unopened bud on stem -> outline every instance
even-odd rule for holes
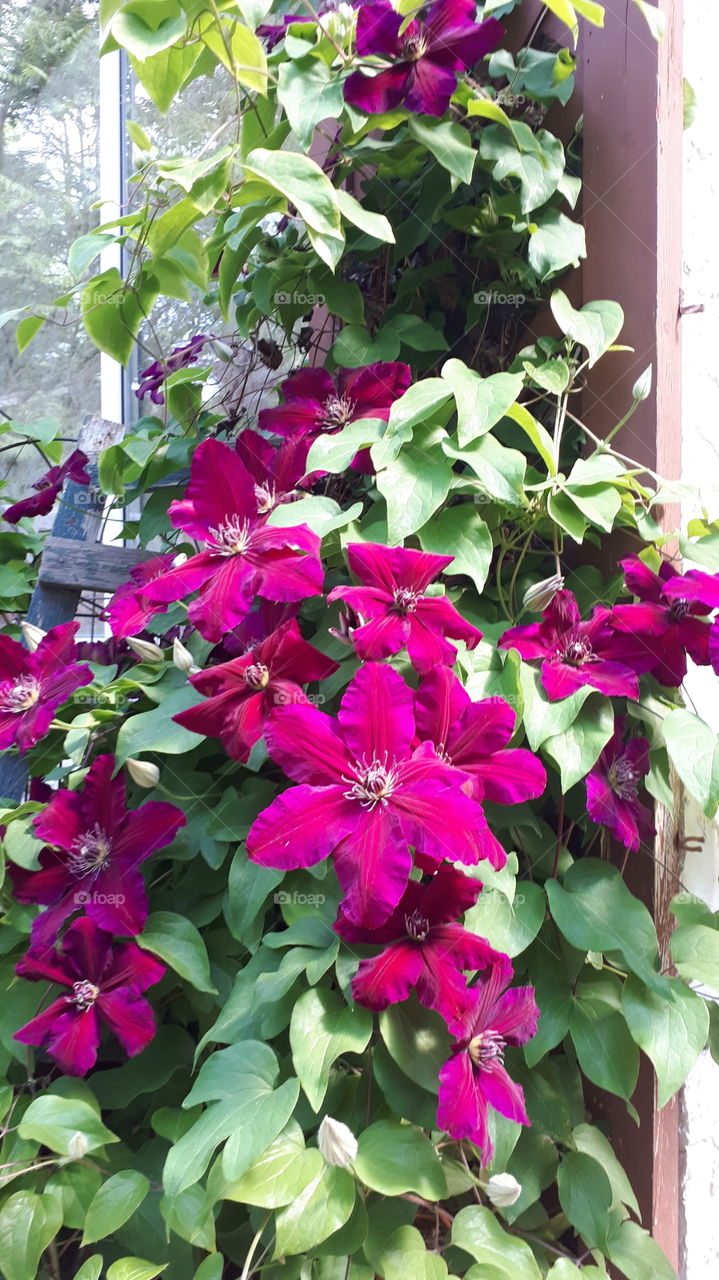
[[[130,758],[126,760],[126,767],[133,781],[139,786],[146,789],[152,789],[158,784],[160,777],[160,769],[153,763]]]
[[[522,1185],[509,1173],[502,1173],[491,1177],[485,1188],[487,1196],[493,1205],[498,1208],[506,1208],[514,1204],[519,1198],[522,1192]]]
[[[162,649],[153,643],[134,637],[127,637],[127,643],[140,658],[143,661],[159,664],[164,661],[164,655]]]
[[[533,612],[543,612],[551,602],[556,594],[564,588],[564,578],[557,574],[534,585],[527,590],[523,598],[523,604],[524,608]]]
[[[358,1149],[358,1142],[354,1135],[347,1125],[331,1117],[324,1117],[318,1131],[318,1146],[321,1154],[328,1165],[345,1167],[355,1159]]]
[[[47,633],[43,630],[32,624],[24,620],[21,624],[21,632],[27,648],[30,652],[34,652],[38,648],[41,641]]]

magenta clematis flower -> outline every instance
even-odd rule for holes
[[[379,362],[361,369],[344,369],[332,376],[324,368],[305,368],[285,380],[280,387],[285,401],[277,407],[262,410],[258,419],[259,429],[284,436],[302,435],[313,438],[324,432],[335,432],[351,422],[372,418],[387,421],[393,403],[407,391],[411,382],[411,368],[402,362]]]
[[[350,544],[347,549],[350,568],[364,585],[359,587],[341,586],[334,588],[327,597],[329,604],[341,598],[366,621],[351,632],[352,641],[359,657],[365,660],[377,660],[396,654],[406,647],[412,665],[421,674],[425,674],[438,664],[453,665],[458,652],[446,637],[463,640],[469,649],[475,649],[483,634],[465,621],[445,596],[425,596],[426,587],[454,560],[451,556],[432,555],[414,550],[368,543]]]
[[[360,669],[346,690],[336,721],[310,706],[294,704],[274,713],[268,720],[265,735],[270,755],[299,786],[285,791],[257,818],[247,838],[247,854],[261,865],[285,869],[310,866],[331,854],[344,892],[343,913],[352,923],[373,928],[388,919],[406,888],[412,865],[410,846],[436,860],[449,859],[473,864],[484,856],[501,866],[502,856],[488,830],[482,809],[461,791],[461,775],[438,759],[428,744],[412,750],[415,728],[411,690],[392,668],[371,664]]]
[[[191,676],[190,683],[201,693],[207,696],[207,701],[175,715],[173,719],[186,728],[204,736],[218,737],[230,757],[241,762],[247,762],[252,747],[263,735],[267,717],[278,707],[309,701],[300,685],[325,678],[338,670],[338,665],[303,639],[296,620],[285,623],[254,649],[231,661]]]
[[[204,550],[144,586],[142,594],[151,604],[168,604],[196,591],[200,592],[188,609],[188,618],[206,639],[217,641],[245,618],[257,594],[281,602],[292,602],[322,593],[323,572],[319,556],[320,538],[303,524],[288,528],[272,528],[258,514],[254,480],[233,449],[214,440],[206,440],[195,450],[186,497],[171,504],[169,512],[172,523],[206,545]]]
[[[624,696],[634,699],[638,697],[638,673],[647,671],[654,660],[641,636],[621,633],[614,628],[612,611],[603,607],[597,607],[590,619],[582,621],[574,595],[566,589],[557,593],[543,614],[542,623],[512,628],[505,632],[498,643],[500,648],[517,650],[524,660],[541,659],[541,680],[550,700],[560,700],[588,685],[609,696]]]
[[[33,950],[49,947],[65,919],[81,908],[98,927],[119,935],[138,935],[147,919],[147,897],[139,865],[157,850],[170,844],[187,819],[177,807],[164,802],[148,801],[138,809],[127,810],[124,776],[112,776],[116,761],[112,755],[102,755],[93,762],[80,789],[56,791],[46,809],[33,820],[35,835],[49,845],[40,853],[40,869],[33,871],[14,865],[9,867],[16,898],[22,903],[38,903],[48,907],[33,920]]]
[[[614,625],[622,631],[632,634],[641,640],[651,660],[649,671],[666,687],[679,687],[687,673],[687,652],[698,665],[709,665],[710,624],[706,616],[719,606],[719,579],[698,571],[691,571],[685,575],[680,575],[668,561],[663,561],[657,574],[638,558],[630,557],[620,562],[624,570],[627,587],[639,598],[639,603],[615,606],[612,613]]]
[[[92,682],[93,674],[87,665],[78,665],[75,638],[80,624],[73,622],[55,627],[44,636],[35,652],[30,653],[19,643],[6,636],[0,636],[0,751],[16,743],[21,753],[37,743],[49,730],[57,709],[66,702],[77,689]]]
[[[418,739],[432,742],[438,755],[467,775],[468,782],[464,789],[476,800],[488,799],[501,804],[514,804],[541,796],[546,786],[546,771],[538,758],[528,749],[506,747],[514,732],[516,713],[505,700],[495,697],[473,702],[457,677],[445,667],[436,667],[421,681],[415,703],[415,709]]]
[[[117,590],[107,606],[106,613],[114,637],[119,638],[137,635],[146,628],[148,622],[157,614],[166,611],[166,605],[150,602],[143,590],[148,584],[162,577],[172,569],[177,558],[173,553],[158,556],[134,566],[130,571],[130,581]]]
[[[482,884],[444,863],[428,882],[410,881],[402,897],[386,923],[376,930],[358,927],[341,914],[334,927],[340,936],[350,943],[389,943],[378,956],[362,960],[352,986],[354,1000],[374,1010],[383,1010],[391,1004],[407,999],[414,988],[421,1003],[441,1013],[450,1027],[459,1026],[467,1004],[468,990],[462,970],[483,970],[492,965],[506,966],[507,982],[513,973],[508,958],[491,948],[486,940],[472,933],[455,921],[477,901]]]
[[[258,514],[268,514],[276,506],[295,497],[297,488],[307,484],[306,463],[311,439],[300,436],[289,438],[277,448],[258,433],[247,428],[236,440],[236,453],[254,480]]]
[[[368,114],[384,113],[402,105],[412,112],[437,116],[443,115],[457,86],[458,76],[497,48],[504,34],[501,24],[491,17],[480,23],[475,22],[476,6],[473,0],[437,0],[428,7],[424,21],[413,18],[409,22],[386,0],[371,0],[360,5],[355,46],[360,57],[380,55],[391,63],[372,77],[363,70],[354,71],[345,82],[344,95],[347,102]]]
[[[483,1152],[483,1164],[489,1164],[493,1150],[488,1129],[488,1107],[492,1107],[501,1114],[519,1124],[530,1124],[521,1087],[509,1078],[503,1060],[506,1045],[524,1045],[536,1032],[539,1014],[532,987],[505,989],[509,979],[505,968],[497,967],[475,988],[470,989],[471,1002],[467,1006],[461,1031],[457,1032],[451,1056],[440,1070],[438,1125],[457,1141],[469,1137]]]
[[[187,344],[176,347],[166,359],[158,358],[139,374],[140,382],[135,394],[140,401],[149,394],[152,402],[158,405],[165,404],[165,397],[161,388],[168,377],[178,370],[197,362],[206,343],[212,340],[211,336],[198,334],[192,337]]]
[[[26,1045],[45,1046],[63,1073],[82,1077],[95,1066],[102,1022],[108,1026],[129,1056],[135,1056],[147,1046],[155,1034],[155,1017],[151,1007],[141,994],[164,977],[165,968],[155,957],[131,942],[114,947],[112,937],[100,929],[88,918],[80,918],[73,923],[63,937],[60,950],[39,955],[31,951],[17,964],[17,975],[32,981],[49,981],[68,989],[68,994],[59,996],[49,1007],[14,1034],[14,1039]]]
[[[650,842],[655,834],[652,812],[638,799],[638,788],[641,780],[649,771],[649,741],[643,737],[633,737],[624,743],[625,719],[619,716],[616,721],[613,735],[586,779],[587,793],[587,811],[593,822],[608,827],[616,838],[629,849],[638,850],[641,842]]]
[[[48,514],[52,509],[67,478],[77,484],[85,486],[91,484],[91,478],[85,469],[88,463],[88,457],[80,450],[74,450],[63,464],[51,468],[32,485],[35,495],[21,500],[7,508],[3,514],[3,518],[14,525],[22,518]]]

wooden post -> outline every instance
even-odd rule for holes
[[[585,420],[596,435],[603,436],[629,409],[634,381],[651,363],[654,373],[653,391],[615,441],[616,447],[668,479],[679,479],[681,459],[681,348],[680,337],[682,125],[682,0],[660,0],[666,19],[666,37],[657,45],[633,0],[605,0],[606,18],[604,30],[583,23],[580,47],[580,94],[584,119],[583,218],[587,234],[587,259],[583,269],[583,300],[607,298],[620,302],[627,318],[621,339],[636,351],[606,357],[589,376],[584,405]],[[604,1094],[596,1101],[609,1123],[617,1150],[635,1187],[645,1222],[676,1268],[679,1263],[680,1199],[679,1158],[679,1111],[677,1099],[658,1111],[652,1071],[644,1063],[634,1102],[642,1119],[639,1130],[621,1102]],[[668,902],[677,890],[678,842],[670,824],[660,822],[655,861],[633,855],[628,868],[628,884],[649,906],[657,925],[661,952],[666,960],[669,929]],[[668,529],[676,524],[676,511],[665,512]]]

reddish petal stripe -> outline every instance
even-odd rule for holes
[[[349,397],[354,405],[353,420],[368,418],[381,418],[388,419],[392,404],[406,392],[411,384],[412,376],[410,366],[401,362],[378,362],[359,370],[343,370],[340,374],[339,382],[341,392]]]
[[[20,977],[36,981],[48,981],[69,988],[80,976],[66,956],[54,950],[39,952],[29,950],[19,961],[16,967],[16,974]]]
[[[460,718],[464,710],[471,705],[469,696],[459,680],[446,666],[439,665],[421,680],[415,700],[415,716],[418,736],[422,739],[431,741],[438,747],[445,747],[450,740],[452,728]]]
[[[324,367],[305,367],[284,380],[281,385],[281,389],[284,399],[312,401],[324,412],[324,406],[327,399],[336,394],[336,389],[334,379]]]
[[[514,1045],[524,1045],[536,1032],[540,1012],[536,1004],[534,989],[530,987],[511,987],[498,997],[493,1006],[489,1008],[484,1026],[492,1028]],[[503,984],[505,980],[499,970],[491,975],[498,985]]]
[[[186,825],[186,816],[179,808],[166,802],[148,801],[138,809],[128,812],[113,841],[112,858],[122,863],[123,868],[140,863],[157,850],[167,847],[175,838],[179,829]]]
[[[693,662],[701,666],[710,664],[710,654],[709,639],[712,625],[696,617],[687,616],[679,623],[677,630],[680,641],[686,649]]]
[[[352,572],[365,585],[387,593],[392,600],[394,590],[398,584],[395,575],[395,550],[382,544],[368,543],[352,543],[347,545],[347,557],[349,566]]]
[[[432,61],[451,68],[455,72],[469,69],[499,46],[505,34],[504,29],[498,21],[491,17],[479,24],[471,20],[476,16],[476,7],[471,2],[464,7],[471,11],[465,18],[451,13],[460,7],[456,0],[451,5],[441,0],[433,8],[428,17],[427,26],[431,36],[430,53]]]
[[[663,595],[671,600],[676,599],[681,599],[698,602],[706,606],[708,612],[719,608],[719,574],[712,574],[699,570],[690,570],[682,577],[678,575],[663,585]]]
[[[147,919],[148,911],[146,888],[140,871],[133,868],[124,869],[111,859],[105,870],[96,877],[85,877],[82,882],[78,882],[78,888],[86,892],[87,900],[84,904],[85,913],[101,929],[118,936],[135,936],[142,932]]]
[[[182,564],[148,583],[143,594],[151,604],[166,604],[181,599],[200,588],[219,571],[227,559],[214,552],[205,551],[189,558]]]
[[[664,636],[671,623],[671,619],[667,605],[656,603],[638,603],[640,604],[616,605],[612,610],[611,617],[612,625],[618,629],[633,635],[641,633],[646,636]]]
[[[352,983],[352,991],[355,1001],[375,1011],[385,1009],[391,1004],[405,1001],[418,980],[422,967],[421,951],[409,943],[398,942],[391,945],[378,956],[361,961],[358,972]]]
[[[352,609],[364,619],[372,619],[384,617],[392,606],[393,600],[392,589],[387,590],[383,588],[367,587],[338,586],[331,591],[327,597],[328,604],[332,604],[341,599]]]
[[[639,806],[639,802],[623,801],[614,793],[606,776],[595,768],[586,779],[587,795],[587,811],[592,821],[610,829],[617,839],[629,849],[639,850],[640,840],[634,809]]]
[[[346,790],[346,778],[352,763],[335,719],[309,705],[294,704],[276,710],[268,720],[266,728],[267,747],[271,756],[294,781],[319,786],[342,783]]]
[[[438,665],[453,665],[457,657],[457,649],[443,637],[441,631],[425,624],[419,616],[419,611],[409,616],[409,635],[407,641],[407,652],[413,667],[421,675],[425,675]]]
[[[408,756],[415,731],[412,692],[398,673],[391,668],[371,663],[359,669],[345,692],[338,715],[338,722],[345,740],[349,757],[356,761],[366,761],[368,765],[375,761],[391,764]]]
[[[388,611],[362,626],[354,628],[351,635],[352,642],[357,656],[363,661],[376,662],[399,653],[406,646],[410,633],[410,620],[392,611]]]
[[[96,758],[86,776],[82,787],[83,801],[83,817],[86,823],[85,830],[91,830],[97,824],[103,832],[112,839],[114,848],[116,835],[124,827],[126,810],[126,794],[125,781],[122,770],[113,778],[116,763],[113,755],[105,754]]]
[[[246,846],[249,857],[260,865],[284,869],[290,869],[312,865],[328,856],[341,840],[351,832],[357,823],[358,804],[346,800],[340,786],[316,787],[301,785],[290,789],[276,798],[270,806],[259,815],[248,834]]]
[[[501,751],[475,763],[461,761],[453,754],[454,761],[479,783],[481,797],[502,804],[515,804],[541,796],[546,788],[547,774],[540,760],[527,749],[517,748]]]
[[[215,563],[213,574],[206,582],[188,609],[188,618],[198,629],[203,637],[217,643],[232,629],[242,623],[251,607],[257,584],[257,574],[247,563],[244,557],[238,555],[228,558],[214,557]]]
[[[412,64],[406,87],[405,104],[408,110],[437,117],[442,116],[448,108],[450,100],[457,87],[457,72],[442,65],[441,56],[435,59],[432,53],[428,52]]]
[[[78,837],[86,830],[82,792],[63,789],[56,792],[45,810],[33,818],[34,833],[37,838],[65,850],[69,851]]]
[[[94,985],[100,985],[112,951],[112,935],[102,932],[88,917],[83,917],[73,922],[62,939],[62,950],[68,961],[68,967],[73,969],[77,977],[91,981]]]
[[[74,1076],[84,1076],[95,1066],[100,1037],[99,1026],[95,1008],[91,1007],[83,1011],[75,1010],[63,1014],[57,1018],[52,1032],[48,1039],[48,1051],[64,1074]]]
[[[248,554],[248,561],[254,564],[257,570],[256,587],[257,593],[269,599],[280,602],[292,602],[312,597],[322,593],[323,579],[323,568],[315,552],[310,554],[290,547],[258,556]]]
[[[405,784],[395,792],[390,801],[400,820],[404,836],[408,842],[430,856],[444,859],[476,862],[479,852],[479,845],[486,822],[480,806],[463,794],[459,789],[428,779],[418,783]]]
[[[133,943],[123,943],[115,948],[105,974],[103,986],[106,991],[123,986],[130,986],[140,991],[145,991],[160,981],[166,972],[165,966],[153,955]]]
[[[290,438],[298,434],[302,436],[313,434],[321,430],[325,414],[324,402],[320,403],[312,398],[294,398],[278,406],[261,410],[258,419],[259,430]]]
[[[20,643],[4,635],[0,635],[0,680],[11,680],[19,676],[33,672],[31,661],[31,656]]]
[[[154,1013],[149,1003],[140,995],[128,988],[120,988],[109,992],[103,992],[98,999],[97,1006],[100,1015],[113,1032],[127,1054],[132,1057],[141,1052],[153,1038],[156,1029]]]
[[[182,502],[171,504],[169,511],[171,522],[194,537],[206,542],[210,528],[217,528],[234,516],[247,520],[255,519],[257,510],[253,479],[232,447],[212,439],[201,442],[192,458],[190,479]]]
[[[505,631],[497,643],[500,649],[514,649],[526,660],[541,659],[545,658],[550,650],[547,640],[542,631],[542,624],[534,624],[511,628]]]
[[[470,1138],[482,1151],[484,1165],[490,1162],[492,1152],[487,1123],[487,1104],[475,1075],[469,1054],[465,1051],[458,1051],[441,1068],[439,1074],[439,1101],[437,1115],[438,1126],[456,1140]]]
[[[51,1003],[46,1009],[17,1031],[13,1033],[13,1038],[24,1045],[41,1046],[47,1043],[54,1027],[61,1015],[65,1014],[68,1008],[66,997],[62,996]]]
[[[638,557],[629,557],[619,561],[624,572],[626,584],[629,590],[641,600],[657,603],[661,600],[662,580],[646,565]]]
[[[365,927],[374,928],[383,924],[395,908],[407,886],[412,866],[412,859],[405,839],[388,806],[380,803],[369,809],[357,806],[359,812],[355,819],[354,828],[335,850],[334,863],[337,875],[345,894],[341,909],[351,921]]]
[[[418,909],[435,926],[457,919],[474,905],[482,888],[481,882],[448,865],[443,865],[427,884],[421,887],[420,900],[417,905]]]
[[[265,700],[262,694],[255,694],[240,703],[236,703],[229,713],[220,733],[222,746],[230,757],[244,763],[248,759],[252,748],[264,734],[267,719],[265,709]]]
[[[386,0],[366,0],[359,6],[356,35],[356,46],[358,54],[362,57],[379,54],[389,57],[397,56],[401,52],[402,43],[398,35],[403,18]]]
[[[246,694],[235,692],[227,692],[211,698],[172,716],[173,720],[190,731],[209,737],[219,737],[231,719],[233,711],[241,707],[244,701],[261,699],[261,694],[251,694],[248,689]]]

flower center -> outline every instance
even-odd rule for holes
[[[100,993],[100,989],[88,980],[74,982],[73,987],[74,996],[67,998],[81,1010],[86,1010],[90,1008],[98,997]]]
[[[345,395],[341,396],[334,395],[329,397],[325,403],[325,408],[322,426],[327,429],[333,429],[343,426],[351,420],[356,404]]]
[[[419,598],[419,593],[407,587],[399,587],[394,590],[393,595],[395,611],[403,615],[415,612]]]
[[[468,1050],[473,1063],[481,1068],[485,1068],[495,1061],[502,1063],[505,1049],[505,1040],[497,1030],[489,1029],[474,1037],[469,1043]]]
[[[410,34],[407,34],[403,42],[403,55],[407,60],[414,61],[418,60],[426,54],[428,46],[427,36],[422,32],[414,32]]]
[[[608,777],[611,789],[622,799],[636,799],[640,773],[626,755],[621,755],[614,761],[609,770]]]
[[[268,482],[261,485],[255,485],[254,490],[259,514],[266,514],[270,512],[276,504],[276,488]]]
[[[7,681],[0,683],[0,712],[9,713],[20,713],[29,709],[36,704],[40,696],[40,682],[32,676],[24,675],[13,681]]]
[[[399,779],[399,770],[396,764],[389,765],[386,752],[383,760],[375,759],[368,763],[364,758],[353,765],[354,777],[346,777],[342,779],[352,785],[344,794],[345,798],[359,800],[363,807],[372,808],[379,803],[385,805],[395,790]]]
[[[414,940],[421,942],[426,938],[430,928],[429,919],[416,910],[410,915],[405,915],[405,924],[408,937]]]
[[[224,555],[230,555],[241,554],[246,551],[250,538],[250,521],[241,519],[239,515],[234,515],[218,526],[209,528],[209,533],[218,551]]]
[[[688,600],[677,598],[671,601],[669,612],[672,618],[676,621],[680,621],[688,614],[690,605]]]
[[[562,653],[562,660],[568,665],[577,667],[596,660],[590,644],[584,637],[579,637],[567,643]]]
[[[255,691],[261,691],[268,685],[270,677],[269,669],[263,664],[257,663],[247,668],[245,672],[245,681],[249,688]]]
[[[96,822],[93,828],[80,836],[74,841],[67,862],[70,873],[78,879],[88,875],[98,875],[107,865],[111,851],[111,840]]]

